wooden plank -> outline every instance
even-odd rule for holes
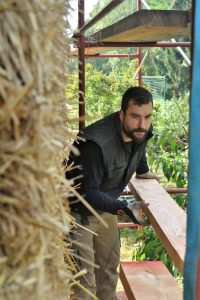
[[[117,299],[120,300],[128,300],[128,297],[127,299],[126,295],[124,291],[117,291],[116,294]]]
[[[190,15],[188,11],[163,10],[141,10],[131,14],[125,18],[89,36],[89,40],[93,41],[110,42],[137,42],[166,41],[172,38],[188,37],[191,35],[190,20]],[[92,55],[107,51],[112,51],[113,49],[104,47],[92,48],[85,48],[85,55]],[[76,50],[71,53],[73,55],[78,55]]]
[[[179,207],[175,201],[155,179],[139,179],[133,178],[130,182],[129,187],[133,194],[137,193],[136,194],[139,200],[143,200],[145,203],[149,203],[149,206],[143,209],[146,216],[148,217],[149,221],[154,228],[160,240],[164,246],[169,255],[172,259],[180,271],[183,272],[183,266],[185,254],[186,244],[186,214],[183,209]]]
[[[97,32],[90,36],[91,40],[104,41],[125,41],[157,41],[168,40],[172,37],[184,37],[182,36],[188,37],[190,34],[189,18],[189,14],[187,11],[163,10],[141,10],[131,14],[125,18]]]
[[[165,300],[183,300],[182,289],[178,285],[164,264],[160,261],[155,261],[151,262],[147,261],[148,262],[122,262],[120,265],[120,278],[125,290],[127,296],[129,300]]]
[[[131,227],[137,227],[139,229],[143,227],[139,225],[132,222],[121,222],[117,224],[118,226],[118,228]]]

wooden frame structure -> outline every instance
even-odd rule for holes
[[[85,56],[91,56],[93,58],[100,53],[122,47],[137,47],[138,68],[138,85],[141,86],[141,64],[142,60],[141,53],[141,47],[175,47],[179,46],[190,47],[190,42],[185,43],[175,42],[164,42],[159,43],[159,41],[168,40],[171,38],[188,37],[190,34],[190,29],[191,19],[189,11],[182,11],[142,10],[141,0],[137,0],[137,7],[138,11],[123,19],[93,34],[86,39],[83,33],[116,7],[124,1],[122,0],[113,0],[91,20],[85,24],[84,21],[84,0],[78,0],[78,31],[73,35],[74,43],[79,49],[71,52],[71,55],[78,56],[79,60],[79,129],[84,128],[85,124]]]
[[[138,6],[138,12],[132,14],[126,18],[92,35],[89,40],[84,37],[84,32],[118,5],[124,0],[113,0],[95,17],[84,25],[84,0],[79,0],[79,30],[74,36],[78,49],[70,54],[79,56],[79,115],[80,119],[79,126],[80,129],[85,126],[84,120],[85,112],[85,56],[93,58],[100,57],[102,52],[121,47],[138,47],[138,57],[139,66],[141,66],[141,47],[174,47],[181,46],[188,47],[192,45],[190,41],[185,43],[179,42],[161,42],[166,39],[190,36],[191,25],[192,20],[190,11],[181,12],[179,11],[149,11],[141,10],[141,0],[137,0]],[[170,244],[168,251],[173,256],[176,263],[181,271],[183,270],[183,261],[185,249],[173,248],[174,241],[172,242],[169,241],[167,235],[163,236],[163,226],[165,222],[161,225],[154,213],[150,210],[145,211],[157,230],[161,238],[166,245]],[[200,7],[199,2],[193,0],[192,4],[193,8],[193,14],[195,19],[194,23],[194,31],[198,32],[199,25],[198,21],[200,13]],[[200,290],[200,286],[198,281],[191,283],[191,291],[199,300]],[[182,220],[181,228],[186,228],[186,218],[179,210],[178,221]],[[189,188],[189,198],[191,195],[191,206],[194,212],[193,204],[195,197]],[[195,51],[199,50],[198,38],[196,33],[195,47],[193,47]],[[197,280],[200,279],[200,258],[197,268]],[[134,189],[143,194],[143,193],[134,181]],[[141,85],[141,67],[138,77],[138,83]],[[194,117],[195,123],[200,127],[198,118]],[[190,167],[191,179],[194,171],[194,167]],[[199,154],[194,156],[198,158],[197,161],[200,162]],[[155,203],[151,202],[151,207],[153,210]],[[198,69],[194,74],[197,78]],[[185,293],[185,299],[190,300]],[[195,62],[199,63],[198,58]],[[198,109],[195,102],[194,106]],[[194,97],[196,102],[196,94]],[[197,69],[200,68],[198,64]],[[199,145],[196,150],[200,148]],[[185,237],[181,237],[185,240]],[[191,153],[196,153],[195,151]]]
[[[184,210],[180,208],[178,204],[171,197],[159,183],[154,179],[144,180],[146,179],[137,179],[133,178],[130,182],[129,188],[132,190],[133,195],[137,195],[137,199],[150,204],[144,210],[145,215],[147,216],[150,223],[154,228],[160,240],[168,253],[181,273],[183,273],[183,267],[185,254],[186,240],[186,214]]]

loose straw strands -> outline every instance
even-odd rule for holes
[[[64,0],[36,0],[32,1],[20,0],[8,1],[0,1],[0,141],[0,280],[0,299],[59,300],[69,298],[72,275],[64,259],[68,250],[63,246],[63,234],[69,232],[72,220],[64,194],[67,194],[66,186],[63,185],[59,178],[64,177],[61,162],[64,155],[64,151],[68,146],[66,142],[67,134],[65,127],[67,120],[65,112],[64,81],[65,71],[64,66],[67,59],[69,42],[65,34],[67,9],[68,3]]]

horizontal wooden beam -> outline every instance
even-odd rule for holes
[[[190,34],[190,16],[188,11],[168,10],[147,10],[143,9],[138,11],[131,14],[125,18],[105,28],[104,28],[90,36],[91,40],[104,41],[155,41],[168,40],[173,37],[188,37]]]
[[[143,210],[149,221],[154,228],[161,242],[179,270],[183,273],[183,267],[185,254],[186,242],[186,214],[184,211],[155,179],[139,179],[133,178],[130,182],[129,187],[132,193],[136,196],[138,200],[142,200],[146,203],[149,203],[149,206],[144,208]]]

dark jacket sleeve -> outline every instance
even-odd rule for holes
[[[144,151],[138,166],[136,172],[138,175],[147,173],[149,170],[149,169],[146,156],[146,149],[144,149]]]
[[[77,190],[86,200],[93,208],[106,212],[113,213],[111,214],[116,214],[121,202],[102,191],[101,192],[100,188],[104,175],[104,166],[102,153],[100,147],[94,142],[90,141],[86,141],[79,144],[78,149],[79,147],[80,155],[78,158],[73,157],[75,164],[80,167],[74,169],[70,176],[79,179],[75,180],[75,185],[79,184],[79,189]]]

